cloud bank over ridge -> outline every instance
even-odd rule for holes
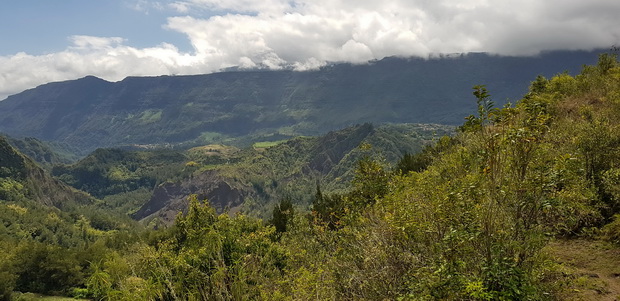
[[[194,49],[189,52],[180,51],[175,45],[165,42],[146,48],[133,47],[122,37],[102,37],[79,35],[69,37],[68,46],[63,51],[40,55],[31,55],[22,52],[7,56],[0,56],[0,98],[47,82],[74,79],[91,74],[114,82],[128,76],[211,73],[228,67],[281,69],[292,68],[299,70],[315,69],[329,62],[343,62],[362,63],[387,56],[424,57],[437,53],[488,52],[501,55],[536,55],[542,51],[561,50],[586,50],[609,47],[620,42],[620,2],[613,0],[551,0],[547,1],[471,0],[456,1],[438,0],[386,0],[382,1],[356,0],[263,0],[194,0],[160,1],[134,0],[136,9],[150,9],[165,10],[169,15],[163,27],[186,36]]]

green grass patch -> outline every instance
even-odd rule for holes
[[[68,301],[89,300],[87,299],[77,299],[69,297],[57,296],[48,296],[31,293],[23,293],[15,292],[12,296],[12,300],[36,301]]]
[[[201,146],[192,148],[187,151],[188,155],[193,158],[195,157],[214,156],[228,157],[238,152],[240,150],[235,147],[217,144],[211,144],[209,145]]]
[[[267,148],[278,145],[287,141],[289,140],[287,139],[284,140],[270,141],[257,142],[253,144],[253,147],[256,149],[260,149]]]

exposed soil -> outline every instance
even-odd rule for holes
[[[559,269],[564,278],[564,282],[560,296],[560,300],[620,300],[620,247],[602,241],[577,239],[578,240],[560,240],[552,242],[548,248],[550,253],[560,265]]]

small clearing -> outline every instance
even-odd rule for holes
[[[187,151],[190,156],[200,156],[204,157],[209,156],[218,156],[223,158],[227,158],[233,155],[239,151],[239,149],[235,147],[216,144],[212,144],[210,145],[200,146],[192,148]]]

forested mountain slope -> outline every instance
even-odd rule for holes
[[[372,156],[364,156],[353,165],[354,175],[347,189],[327,194],[319,184],[309,195],[313,205],[308,213],[296,195],[279,200],[273,207],[272,218],[267,221],[244,215],[217,214],[209,202],[190,195],[187,213],[179,214],[172,225],[138,235],[119,231],[96,237],[93,245],[71,250],[71,260],[59,260],[53,247],[35,248],[2,244],[0,277],[0,292],[8,296],[13,289],[50,293],[54,283],[62,293],[102,300],[558,300],[586,298],[592,300],[613,299],[612,290],[586,285],[594,278],[566,265],[568,255],[584,252],[576,249],[564,252],[556,259],[548,252],[559,247],[575,248],[579,243],[549,243],[576,237],[607,241],[605,257],[606,262],[617,262],[613,256],[620,247],[620,66],[615,55],[603,54],[596,65],[584,67],[579,75],[560,74],[550,78],[538,77],[531,84],[528,93],[514,106],[496,108],[492,102],[493,91],[477,85],[469,98],[477,107],[454,136],[441,138],[418,154],[403,156],[394,169]],[[277,150],[278,156],[257,155],[230,165],[263,162],[276,168],[266,175],[288,175],[289,170],[279,169],[278,161],[288,164],[296,159],[284,160],[294,149],[312,140],[299,138],[262,151]],[[332,143],[334,150],[315,148],[318,160],[317,169],[339,157],[337,143]],[[608,279],[619,272],[612,267],[597,268],[597,272],[606,272],[601,278]],[[363,126],[349,129],[345,137],[354,137]],[[233,169],[222,169],[222,175],[241,176]],[[210,171],[211,166],[192,160],[198,166]],[[588,243],[584,249],[599,248],[596,243]],[[338,133],[319,138],[328,141],[335,137]],[[368,151],[369,145],[363,144],[359,151]],[[215,154],[215,149],[196,150]],[[66,279],[63,285],[55,283],[56,279]],[[24,212],[16,207],[9,212]],[[219,149],[230,155],[235,151]]]
[[[141,296],[148,299],[371,300],[395,299],[410,300],[526,300],[565,299],[576,294],[571,284],[582,279],[563,270],[542,248],[552,239],[586,234],[611,240],[620,238],[618,222],[612,222],[614,214],[618,213],[620,149],[620,65],[613,56],[603,55],[597,66],[587,66],[579,76],[559,75],[547,80],[541,76],[533,82],[527,95],[514,107],[494,109],[488,89],[481,86],[475,87],[473,99],[478,103],[478,112],[470,117],[455,137],[440,139],[436,145],[402,161],[398,173],[387,170],[378,162],[369,158],[359,162],[349,192],[326,194],[319,189],[314,193],[312,213],[308,214],[284,200],[274,208],[270,226],[245,216],[216,215],[214,209],[193,199],[188,212],[176,220],[174,226],[153,240],[135,243],[138,247],[125,250],[121,258],[111,259],[89,279],[89,289],[96,298]],[[119,275],[117,265],[127,266],[127,273]],[[606,291],[599,291],[598,297],[605,297]],[[115,279],[111,284],[103,279]]]
[[[79,262],[77,249],[83,249],[110,230],[114,231],[123,228],[128,228],[127,219],[123,219],[95,209],[97,201],[88,194],[76,190],[53,178],[33,161],[14,149],[4,137],[0,137],[0,300],[8,300],[12,289],[37,292],[54,292],[58,293],[79,283],[83,267],[90,258],[82,252],[82,262]]]
[[[68,186],[54,179],[50,176],[33,161],[29,158],[23,155],[13,148],[4,137],[0,137],[0,179],[2,179],[2,199],[6,201],[14,201],[22,198],[26,198],[48,206],[54,206],[60,208],[82,204],[86,204],[94,201],[91,197]]]
[[[595,62],[595,52],[561,52],[544,54],[538,57],[502,57],[476,53],[423,60],[417,59],[387,58],[364,65],[338,64],[307,72],[281,71],[235,71],[193,76],[133,77],[114,83],[91,77],[71,81],[47,84],[9,97],[0,103],[0,131],[16,137],[35,137],[42,140],[66,143],[80,150],[85,155],[97,148],[133,144],[191,143],[201,145],[224,141],[228,144],[252,140],[282,139],[303,135],[316,135],[356,124],[390,122],[459,124],[475,107],[463,97],[474,84],[486,83],[493,92],[498,103],[519,99],[527,90],[527,82],[539,74],[549,76],[565,70],[574,73],[584,64]]]
[[[30,137],[26,137],[19,139],[7,136],[4,138],[20,152],[33,160],[45,168],[50,168],[56,164],[69,163],[72,161],[77,159],[74,153],[74,151],[68,150],[66,145],[60,145],[42,141],[36,138]]]
[[[218,213],[243,211],[256,216],[269,216],[273,201],[292,196],[298,206],[307,207],[311,202],[313,192],[318,181],[326,191],[342,190],[351,179],[356,162],[365,156],[371,156],[385,160],[385,164],[394,163],[406,153],[415,153],[439,137],[452,132],[454,127],[426,124],[389,124],[377,126],[365,124],[331,132],[321,137],[300,137],[262,147],[263,143],[257,143],[254,147],[243,149],[219,145],[211,145],[196,147],[187,151],[99,149],[75,164],[54,167],[51,173],[66,183],[102,199],[109,208],[117,208],[139,219],[156,217],[170,224],[178,212],[187,210],[189,195],[196,194],[203,199],[207,198]],[[370,148],[364,151],[358,147],[367,144]]]

